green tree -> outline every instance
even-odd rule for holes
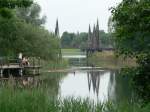
[[[39,26],[43,24],[45,24],[46,20],[46,16],[40,17],[41,8],[38,4],[34,3],[30,6],[32,7],[25,7],[17,8],[16,11],[17,17],[18,17],[23,20],[27,23],[31,23],[31,24]]]
[[[117,7],[112,9],[113,22],[115,23],[114,26],[115,32],[114,30],[116,46],[117,50],[117,53],[121,55],[128,56],[136,57],[138,65],[139,65],[135,70],[133,73],[133,81],[136,87],[135,87],[142,99],[144,99],[145,102],[149,102],[150,96],[150,70],[150,0],[123,0]]]
[[[15,9],[17,7],[28,7],[34,2],[31,0],[0,0],[0,15],[3,17],[7,18],[11,18],[13,15],[12,9]]]
[[[31,56],[38,56],[44,59],[55,59],[56,55],[58,51],[58,44],[57,39],[55,39],[53,34],[50,33],[42,27],[35,26],[31,24],[28,24],[19,20],[15,18],[9,19],[2,19],[1,17],[0,22],[0,47],[0,55],[7,56],[16,56],[19,52],[23,52],[21,53]]]
[[[117,6],[118,7],[112,9],[113,20],[115,24],[114,26],[115,28],[116,46],[118,51],[118,53],[128,55],[134,55],[142,53],[148,53],[150,48],[150,37],[149,39],[150,33],[150,1],[148,0],[123,0],[123,2]]]
[[[59,52],[59,45],[58,40],[53,34],[49,32],[42,26],[41,26],[43,23],[43,19],[39,17],[40,13],[40,6],[37,4],[20,5],[20,7],[16,0],[14,0],[16,4],[15,6],[11,8],[9,7],[6,8],[7,9],[11,12],[12,12],[13,16],[10,16],[10,18],[2,16],[0,16],[0,56],[11,56],[15,57],[19,52],[23,52],[21,53],[31,56],[38,56],[44,59],[56,59],[57,55]],[[19,3],[23,3],[31,0],[20,0]],[[8,0],[10,4],[8,5],[12,5],[13,1]],[[0,8],[1,9],[5,8],[6,7],[7,6],[3,6],[3,8]],[[4,2],[0,2],[1,3],[6,3]],[[26,7],[29,6],[30,6],[31,5],[31,7]]]

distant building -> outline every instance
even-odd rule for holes
[[[97,19],[97,22],[96,27],[94,24],[93,31],[94,32],[91,32],[91,28],[89,24],[88,40],[87,47],[88,49],[99,50],[101,47],[101,43],[100,36],[99,23]]]
[[[56,21],[55,34],[55,36],[59,37],[59,27],[58,18]]]
[[[59,32],[59,27],[58,18],[56,21],[55,34],[55,35],[58,39],[60,37]],[[61,42],[59,42],[59,49],[58,58],[61,59],[62,57],[61,46]]]

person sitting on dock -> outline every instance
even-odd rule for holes
[[[24,57],[23,57],[22,61],[22,65],[27,66],[29,65],[29,61],[28,58]]]

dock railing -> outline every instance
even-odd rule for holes
[[[19,75],[22,76],[23,76],[25,72],[29,71],[33,72],[30,74],[37,75],[35,74],[40,74],[41,62],[40,58],[38,57],[30,57],[27,59],[28,63],[29,64],[24,64],[23,65],[22,60],[16,58],[0,57],[0,76],[3,77],[4,73],[4,71],[8,71],[9,72],[14,70],[18,70],[19,71]],[[13,73],[8,73],[11,74]]]
[[[22,60],[16,58],[6,57],[0,57],[0,68],[2,68],[4,66],[16,65],[22,67],[28,67],[26,66],[31,67],[41,67],[41,62],[40,57],[30,57],[28,58],[28,62],[29,64],[24,65],[22,64]]]
[[[5,66],[16,65],[20,65],[19,60],[14,58],[8,57],[0,57],[0,65],[1,67]]]

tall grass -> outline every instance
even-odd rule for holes
[[[149,112],[150,108],[150,104],[143,108],[137,103],[133,103],[125,102],[117,104],[118,103],[108,102],[103,104],[99,103],[95,103],[91,101],[88,99],[83,99],[77,98],[79,99],[70,98],[62,99],[64,100],[58,99],[54,99],[53,97],[49,97],[48,94],[43,92],[42,89],[31,89],[33,90],[27,89],[17,89],[5,87],[0,89],[0,112]]]
[[[48,61],[42,61],[42,71],[45,71],[43,72],[50,70],[63,69],[68,67],[68,60],[62,59],[63,60],[55,61],[50,60]]]
[[[131,67],[136,66],[136,60],[134,59],[129,58],[125,59],[122,57],[117,58],[114,53],[115,52],[109,51],[104,51],[102,52],[93,54],[90,58],[89,56],[88,62],[89,60],[89,63],[100,67],[109,68],[113,68],[111,69],[118,68]]]

